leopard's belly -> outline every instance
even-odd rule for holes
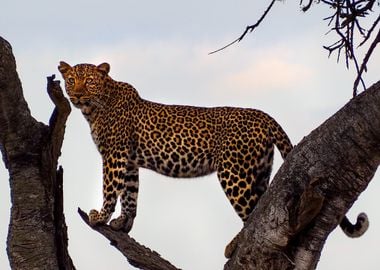
[[[165,144],[167,146],[165,150],[158,146],[143,149],[138,148],[136,152],[136,161],[138,166],[149,169],[161,174],[172,177],[184,178],[197,177],[206,175],[216,171],[214,153],[213,155],[209,149],[198,149],[196,151],[194,146],[188,148],[183,146],[171,145],[171,147],[169,142]]]

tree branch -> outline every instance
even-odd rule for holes
[[[242,35],[233,41],[219,49],[216,50],[209,53],[209,55],[212,54],[219,52],[229,47],[234,44],[239,42],[245,37],[248,32],[251,33],[257,27],[258,27],[267,15],[273,6],[276,0],[272,0],[272,1],[267,8],[263,14],[255,24],[246,27],[246,28]]]
[[[60,155],[60,150],[62,146],[64,136],[65,128],[65,124],[69,114],[70,114],[71,110],[70,104],[68,100],[64,97],[63,92],[60,86],[60,81],[56,80],[54,74],[47,78],[47,92],[50,98],[55,105],[55,107],[49,121],[50,137],[52,149],[52,159],[57,160]]]
[[[380,43],[380,28],[377,35],[371,44],[367,52],[362,61],[361,66],[357,73],[357,76],[354,82],[353,91],[353,96],[356,96],[357,92],[358,85],[361,80],[362,82],[362,76],[363,72],[367,70],[367,64],[372,54],[378,43]]]
[[[5,163],[10,175],[11,199],[12,204],[10,222],[7,241],[7,251],[11,269],[75,269],[67,250],[67,234],[63,213],[62,176],[63,170],[57,171],[57,165],[64,134],[65,123],[71,107],[67,107],[58,82],[50,80],[47,88],[56,106],[53,116],[52,126],[47,126],[33,118],[23,96],[21,84],[16,69],[16,63],[9,43],[0,37],[0,148]]]
[[[111,245],[117,248],[128,260],[130,264],[136,267],[141,269],[152,270],[179,270],[169,262],[161,257],[157,252],[153,251],[146,247],[140,244],[132,238],[126,233],[122,231],[116,231],[112,229],[109,225],[101,225],[93,227],[89,224],[89,220],[87,214],[78,207],[78,212],[86,224],[110,240]]]
[[[302,11],[307,12],[311,7],[313,2],[325,4],[334,10],[333,14],[324,19],[329,21],[328,25],[330,26],[332,22],[335,22],[333,26],[328,33],[335,32],[338,37],[338,40],[327,46],[322,47],[328,51],[330,57],[334,51],[337,53],[337,61],[339,62],[342,52],[344,52],[346,67],[350,68],[350,61],[352,61],[356,70],[357,76],[353,85],[353,97],[357,95],[359,82],[360,83],[365,91],[366,87],[363,77],[363,71],[366,71],[366,67],[369,59],[372,54],[373,50],[377,43],[377,37],[373,40],[371,45],[361,63],[359,64],[356,54],[357,47],[360,47],[370,39],[372,33],[377,27],[380,20],[380,16],[378,15],[371,27],[367,30],[366,28],[361,26],[361,19],[369,17],[373,12],[373,8],[377,0],[334,0],[330,1],[322,0],[318,1],[308,0],[306,5],[303,5],[304,0],[300,0],[300,4],[302,7]],[[221,48],[211,52],[208,54],[213,54],[221,51],[243,40],[247,34],[252,32],[255,28],[259,26],[272,8],[276,0],[272,0],[271,2],[263,14],[255,24],[246,27],[244,31],[238,38]],[[356,48],[355,46],[355,41],[358,35],[362,40]]]
[[[330,30],[335,31],[339,38],[339,40],[328,46],[323,47],[328,50],[330,56],[333,52],[337,52],[337,60],[339,61],[342,50],[344,48],[346,65],[348,69],[350,61],[353,61],[357,75],[353,85],[353,97],[357,95],[359,82],[365,91],[366,87],[362,75],[366,68],[367,63],[372,53],[374,44],[377,44],[376,37],[372,42],[372,43],[360,65],[356,55],[355,41],[358,36],[363,39],[357,47],[359,47],[366,43],[370,38],[372,33],[378,25],[380,18],[380,16],[377,16],[372,25],[368,30],[360,25],[363,18],[367,18],[374,12],[372,10],[376,0],[344,0],[342,1],[320,1],[324,4],[328,5],[332,10],[335,10],[334,14],[326,18],[326,19],[330,20],[329,26],[332,20],[335,20],[335,26]],[[307,9],[311,8],[309,4]]]

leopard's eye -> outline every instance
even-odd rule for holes
[[[69,78],[68,79],[68,83],[70,84],[74,84],[75,80],[75,79],[71,77]]]
[[[90,83],[94,80],[90,77],[88,78],[86,78],[86,83]]]

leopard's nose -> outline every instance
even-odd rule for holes
[[[74,97],[79,99],[80,98],[84,95],[83,94],[78,92],[77,92],[73,94]]]

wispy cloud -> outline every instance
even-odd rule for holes
[[[268,52],[255,58],[245,67],[235,73],[230,75],[226,79],[227,82],[235,86],[237,91],[252,92],[274,90],[280,91],[292,88],[297,88],[297,85],[303,84],[313,76],[313,69],[298,63],[294,63],[290,57],[284,56],[283,52],[277,51],[271,52],[268,49]]]

